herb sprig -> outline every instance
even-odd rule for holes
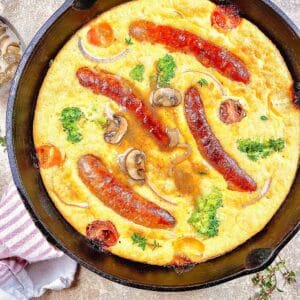
[[[127,37],[126,39],[125,37],[125,43],[128,45],[133,45],[134,44],[131,37]]]
[[[201,175],[206,175],[209,174],[205,171],[198,171],[198,174]]]
[[[133,233],[131,237],[133,244],[137,244],[137,246],[141,248],[143,251],[145,250],[147,245],[153,250],[155,250],[157,248],[162,247],[155,239],[151,244],[149,241],[148,243],[146,238],[136,233]]]
[[[268,119],[268,117],[264,115],[263,115],[259,118],[263,121],[267,121]]]
[[[255,274],[251,279],[254,286],[259,288],[259,291],[252,297],[248,300],[270,300],[272,294],[276,291],[281,293],[285,291],[279,286],[279,279],[283,280],[284,285],[288,284],[292,284],[296,282],[296,276],[295,272],[287,268],[285,260],[280,259],[279,257],[279,261],[267,268],[262,272]]]
[[[201,87],[208,85],[208,81],[206,79],[202,78],[197,82]]]

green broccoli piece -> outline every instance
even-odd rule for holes
[[[269,147],[273,149],[276,152],[280,152],[284,149],[285,145],[285,141],[281,138],[276,139],[278,140],[273,139],[269,139],[268,143]]]
[[[266,141],[261,142],[257,140],[252,140],[248,138],[249,139],[241,139],[237,141],[238,143],[238,150],[247,154],[247,157],[251,160],[256,161],[261,158],[265,158],[272,154],[274,152],[278,152],[282,151],[285,146],[285,142],[282,138],[265,140]]]
[[[82,140],[82,136],[79,130],[77,123],[81,118],[83,115],[82,111],[79,108],[75,107],[67,107],[62,110],[60,120],[64,129],[67,133],[67,140],[73,143],[77,143],[81,141]]]
[[[187,222],[195,228],[197,232],[205,236],[209,237],[213,237],[218,234],[219,226],[219,221],[217,217],[217,209],[223,205],[222,195],[221,191],[217,188],[213,188],[210,194],[204,195],[198,198],[196,208]]]
[[[143,77],[145,70],[145,69],[144,65],[140,64],[139,64],[131,70],[129,74],[130,77],[135,80],[141,82],[143,81]]]
[[[157,63],[158,79],[158,83],[159,87],[168,87],[170,83],[170,80],[175,77],[175,73],[176,65],[174,58],[170,54],[166,54],[164,57],[159,59]]]

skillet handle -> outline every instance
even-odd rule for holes
[[[258,248],[260,249],[255,249],[251,251],[248,255],[246,259],[245,265],[247,270],[254,271],[258,271],[265,268],[272,263],[272,262],[276,257],[276,255],[272,249],[268,248]]]
[[[81,10],[85,10],[91,8],[93,5],[97,0],[67,0],[64,2],[70,3],[71,1],[71,6],[75,7],[76,8]]]

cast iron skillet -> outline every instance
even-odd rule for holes
[[[100,275],[116,282],[130,286],[152,290],[173,291],[197,289],[211,286],[263,269],[271,263],[279,252],[297,232],[299,228],[300,210],[299,204],[300,196],[300,174],[299,169],[290,193],[280,209],[263,231],[247,242],[233,251],[225,255],[194,267],[191,271],[178,275],[171,269],[151,266],[133,262],[111,255],[100,253],[89,244],[86,239],[74,230],[63,218],[53,205],[44,187],[36,163],[32,135],[32,124],[36,101],[40,86],[48,67],[49,62],[75,31],[98,14],[126,1],[122,0],[68,0],[62,6],[46,23],[35,36],[26,51],[15,76],[10,93],[7,114],[7,139],[9,160],[14,180],[23,198],[25,204],[38,226],[49,240],[82,265]],[[284,13],[268,0],[241,0],[233,1],[240,9],[243,15],[260,27],[278,46],[285,58],[293,75],[295,81],[300,81],[300,55],[299,32],[296,27],[287,17]]]

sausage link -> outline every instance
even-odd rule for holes
[[[83,67],[78,69],[76,74],[79,81],[82,86],[89,88],[96,94],[100,94],[110,98],[120,105],[131,111],[146,130],[154,136],[162,148],[168,148],[170,144],[170,139],[164,127],[160,121],[154,117],[154,115],[132,89],[129,85],[126,80],[118,76],[103,70],[97,70],[97,73],[87,67]]]
[[[234,54],[229,51],[228,50],[198,36],[188,31],[164,25],[157,25],[148,21],[138,20],[130,24],[129,32],[131,36],[140,41],[148,41],[152,43],[158,43],[163,45],[172,50],[190,54],[195,56],[197,60],[205,66],[214,68],[224,76],[238,82],[242,82],[246,84],[250,82],[250,75],[247,68],[242,60]]]
[[[109,172],[98,157],[89,154],[81,157],[78,163],[78,169],[80,178],[87,186],[92,193],[97,197],[107,206],[114,210],[115,212],[133,222],[140,225],[151,228],[157,228],[164,229],[173,228],[176,222],[174,217],[168,212],[154,203],[149,201],[137,194],[132,190],[121,183]]]
[[[185,113],[188,125],[196,141],[201,154],[224,178],[228,182],[228,189],[251,192],[256,190],[257,186],[254,180],[243,170],[239,166],[236,161],[231,158],[225,151],[217,138],[212,131],[207,121],[203,104],[198,91],[195,87],[191,87],[185,94]]]

